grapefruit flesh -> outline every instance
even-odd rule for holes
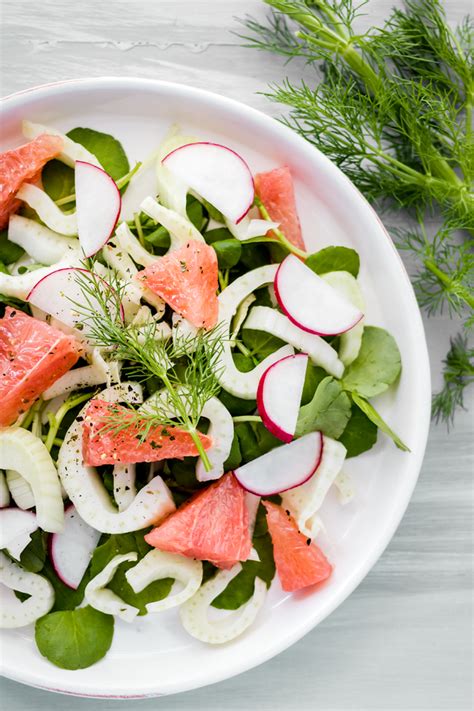
[[[0,154],[0,229],[4,228],[8,222],[9,216],[17,210],[21,203],[14,197],[24,182],[34,182],[45,164],[60,153],[63,147],[63,142],[60,137],[43,134],[33,140],[15,149]]]
[[[230,472],[185,503],[163,523],[145,536],[145,540],[152,546],[162,550],[201,560],[208,560],[218,567],[229,569],[239,561],[244,561],[249,557],[252,545],[250,536],[248,515],[244,490]]]
[[[213,248],[196,240],[190,240],[181,248],[162,257],[138,274],[137,278],[143,282],[147,288],[162,298],[172,309],[192,323],[195,327],[209,329],[216,325],[218,316],[218,302],[217,298],[218,276],[218,267],[216,254]]]
[[[121,405],[106,402],[100,399],[91,400],[85,414],[83,424],[83,460],[87,466],[99,466],[107,464],[150,462],[173,458],[180,459],[186,456],[198,456],[197,448],[189,433],[177,427],[163,426],[155,426],[151,428],[144,441],[142,441],[142,431],[137,424],[135,415],[131,410]],[[199,434],[204,449],[211,447],[211,439],[205,435]],[[112,427],[118,420],[126,426],[119,431]]]
[[[7,307],[4,317],[0,321],[0,397],[1,401],[0,414],[0,426],[8,426],[30,407],[39,396],[76,363],[79,357],[79,350],[75,340],[43,322],[31,317],[20,311]]]
[[[320,549],[300,532],[295,521],[282,507],[268,501],[263,502],[267,512],[266,517],[269,531],[272,539],[275,564],[283,590],[291,592],[319,583],[325,580],[331,575],[332,567]]]
[[[297,247],[304,250],[305,246],[297,211],[293,182],[290,170],[286,165],[267,172],[260,173],[255,176],[255,184],[256,192],[269,214],[272,220],[280,223],[280,228],[289,241]]]

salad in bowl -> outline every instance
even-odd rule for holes
[[[390,437],[397,448],[408,449],[369,400],[395,385],[401,370],[401,355],[394,339],[384,328],[366,322],[363,287],[358,280],[360,261],[356,250],[336,245],[308,253],[300,225],[290,169],[282,165],[257,175],[232,146],[183,135],[175,125],[151,157],[131,168],[121,144],[112,136],[82,126],[64,134],[52,127],[23,121],[26,144],[0,155],[0,371],[0,504],[0,626],[10,629],[34,624],[38,652],[62,669],[82,669],[102,659],[112,644],[115,622],[133,625],[138,618],[174,608],[185,631],[205,644],[226,644],[244,633],[257,619],[273,581],[288,593],[317,595],[322,586],[330,585],[334,565],[317,541],[325,525],[319,513],[328,492],[334,487],[342,507],[355,496],[344,462],[370,449],[379,437]]]

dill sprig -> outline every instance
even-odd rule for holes
[[[444,420],[448,425],[452,423],[455,411],[459,407],[464,408],[464,396],[466,388],[474,382],[474,348],[469,346],[466,334],[458,334],[451,342],[451,346],[444,362],[445,366],[443,374],[444,386],[441,391],[435,394],[432,401],[432,413],[435,421]]]
[[[77,272],[76,278],[82,291],[83,303],[73,303],[81,317],[81,323],[88,339],[96,346],[104,350],[109,359],[125,361],[127,374],[137,381],[146,381],[152,378],[158,379],[166,392],[166,406],[160,407],[158,403],[144,412],[130,408],[122,419],[112,414],[105,427],[117,433],[133,425],[144,440],[152,427],[163,425],[179,425],[191,435],[207,471],[212,467],[196,430],[205,403],[219,391],[218,378],[218,363],[222,348],[222,329],[218,326],[209,331],[199,330],[196,336],[179,336],[166,340],[159,337],[157,323],[153,320],[141,326],[125,325],[122,312],[122,297],[126,284],[120,281],[110,269],[107,280],[101,278],[89,268]]]

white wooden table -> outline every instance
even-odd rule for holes
[[[343,711],[348,709],[384,711],[418,709],[464,711],[472,707],[472,609],[470,601],[472,533],[472,397],[471,412],[458,413],[455,429],[448,435],[444,426],[433,427],[420,480],[404,520],[381,560],[349,599],[321,625],[292,648],[261,667],[215,686],[164,699],[130,702],[84,700],[53,695],[3,680],[0,690],[0,708],[7,710],[51,711],[85,709],[185,709],[232,710],[257,709]],[[45,82],[85,76],[116,75],[140,76],[183,82],[230,96],[276,116],[279,109],[257,93],[269,82],[287,75],[296,80],[302,71],[296,64],[284,68],[280,59],[240,47],[240,40],[230,31],[239,28],[233,17],[248,14],[263,16],[265,10],[260,0],[85,0],[75,3],[64,0],[4,0],[0,16],[3,20],[0,89],[2,95]],[[426,322],[435,389],[439,386],[439,360],[447,347],[449,335],[455,331],[447,319],[437,318]],[[371,0],[364,23],[381,24],[393,0]],[[470,10],[470,0],[445,0],[450,21],[457,21]]]

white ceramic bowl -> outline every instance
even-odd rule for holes
[[[312,251],[334,243],[355,247],[361,256],[361,279],[367,303],[367,322],[385,327],[396,337],[404,361],[399,387],[377,399],[377,408],[412,450],[402,454],[383,434],[372,451],[348,461],[345,470],[353,477],[357,493],[355,500],[343,509],[331,493],[321,513],[328,531],[322,545],[336,568],[330,583],[318,592],[286,595],[275,579],[266,604],[255,625],[236,641],[217,648],[198,643],[182,630],[175,610],[161,616],[141,618],[137,624],[117,623],[113,646],[107,657],[91,668],[74,672],[58,669],[42,658],[35,646],[32,628],[2,632],[1,643],[3,673],[9,678],[42,688],[74,694],[107,697],[137,697],[175,693],[216,682],[256,666],[293,644],[333,611],[353,591],[375,563],[393,535],[405,511],[417,479],[427,440],[430,405],[429,363],[421,318],[407,274],[397,253],[380,220],[351,182],[322,154],[278,122],[242,104],[211,93],[176,84],[139,79],[101,78],[47,85],[13,95],[4,100],[2,110],[2,151],[21,143],[20,121],[25,118],[67,130],[80,125],[110,132],[122,141],[131,162],[145,157],[155,148],[171,123],[179,122],[188,134],[225,143],[242,153],[254,171],[288,163],[295,179],[298,206],[307,245]]]

